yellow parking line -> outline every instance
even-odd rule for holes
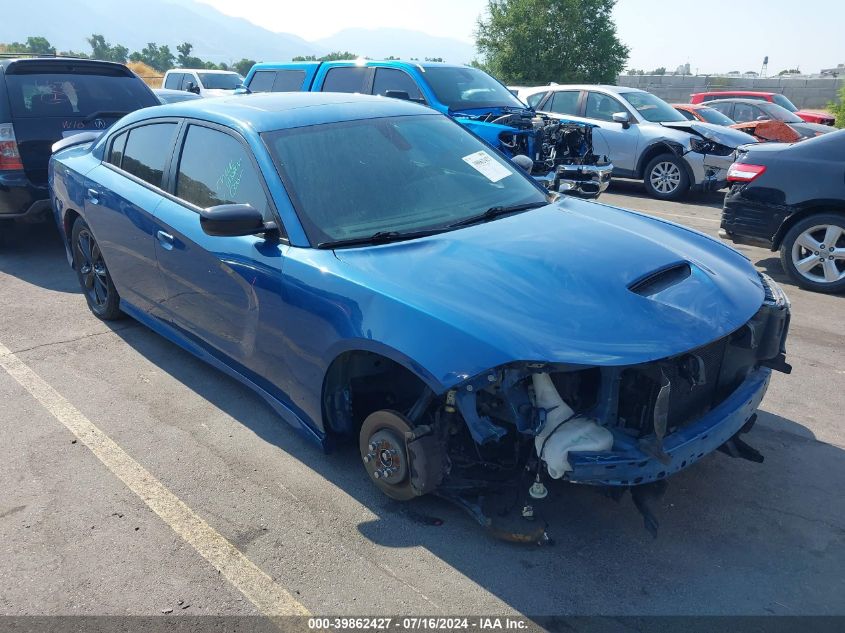
[[[291,615],[309,615],[309,611],[288,592],[257,566],[169,490],[12,352],[0,343],[0,366],[35,398],[50,413],[93,452],[95,456],[154,512],[196,551],[220,572],[263,614],[269,617]]]

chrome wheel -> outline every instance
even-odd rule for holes
[[[76,241],[77,263],[84,290],[91,303],[98,308],[105,308],[109,299],[108,273],[99,248],[96,242],[87,229],[82,229],[79,233]]]
[[[681,182],[681,172],[679,167],[674,163],[667,161],[656,163],[651,171],[649,178],[650,183],[653,189],[659,193],[666,195],[671,194],[677,190]]]
[[[823,284],[834,283],[845,279],[845,229],[837,225],[821,224],[809,228],[801,233],[794,242],[791,253],[792,262],[797,272],[806,279],[813,282]]]

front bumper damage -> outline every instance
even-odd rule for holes
[[[764,275],[760,276],[766,297],[758,312],[741,328],[722,339],[674,357],[633,366],[581,368],[552,366],[541,363],[517,363],[482,374],[450,392],[467,434],[463,446],[457,441],[461,434],[452,427],[447,472],[437,493],[461,506],[496,536],[520,542],[547,542],[546,526],[535,521],[547,495],[546,483],[551,478],[561,482],[598,487],[617,500],[628,490],[649,531],[656,536],[657,523],[649,503],[666,489],[666,479],[717,450],[760,463],[764,458],[739,437],[753,428],[757,410],[767,390],[772,370],[790,373],[792,368],[785,362],[785,344],[790,322],[790,304],[778,285]],[[558,405],[540,397],[538,375],[553,379]],[[557,432],[570,426],[572,441],[548,442]],[[603,436],[613,438],[599,451],[590,444]],[[491,499],[510,498],[510,509],[501,509]],[[507,518],[517,506],[523,511]]]
[[[733,394],[697,421],[663,438],[662,447],[666,459],[661,461],[643,451],[639,443],[622,432],[615,432],[613,450],[595,453],[577,452],[570,454],[571,471],[565,476],[565,480],[574,483],[607,486],[630,486],[650,483],[665,478],[692,465],[705,456],[713,452],[740,432],[753,417],[767,390],[772,369],[760,368],[751,374]]]
[[[728,169],[735,160],[738,152],[735,151],[726,156],[721,156],[710,154],[705,154],[689,151],[683,157],[689,168],[691,179],[691,190],[709,192],[724,189],[728,185],[727,177]]]

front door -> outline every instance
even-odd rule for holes
[[[281,311],[281,272],[285,245],[277,239],[269,239],[262,235],[230,237],[209,236],[201,229],[199,210],[223,204],[247,203],[262,211],[268,220],[273,218],[268,195],[250,149],[237,137],[219,129],[190,123],[182,137],[180,157],[174,167],[173,192],[177,199],[166,198],[158,208],[155,216],[160,226],[155,237],[156,251],[165,286],[165,297],[161,305],[165,317],[205,351],[217,357],[278,397],[278,357],[284,354],[279,323]]]

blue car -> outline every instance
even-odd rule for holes
[[[609,186],[613,166],[599,149],[594,152],[592,131],[594,126],[589,123],[556,119],[536,112],[521,101],[495,78],[478,68],[444,63],[394,60],[347,60],[326,62],[267,62],[254,64],[244,81],[242,92],[285,92],[298,91],[360,93],[407,100],[426,105],[451,117],[509,157],[522,156],[521,164],[548,189],[595,199]]]
[[[98,139],[68,139],[50,161],[49,178],[56,220],[91,311],[102,320],[128,315],[257,391],[299,432],[326,449],[344,442],[357,443],[367,475],[388,496],[403,500],[433,492],[458,502],[489,526],[482,500],[490,489],[513,486],[531,503],[540,504],[551,479],[635,491],[688,467],[717,448],[755,460],[760,456],[739,437],[751,427],[773,369],[790,370],[783,357],[790,305],[779,287],[736,251],[702,234],[638,213],[548,192],[503,155],[445,116],[413,102],[358,95],[299,93],[222,98],[147,108],[123,118]]]

